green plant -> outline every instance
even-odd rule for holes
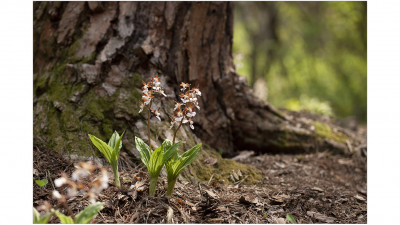
[[[35,180],[35,183],[41,187],[45,187],[43,186],[47,185],[48,181],[47,179],[43,179],[41,180]]]
[[[175,150],[175,155],[170,160],[165,163],[167,174],[168,186],[166,195],[167,197],[172,196],[172,195],[176,181],[179,175],[183,168],[184,168],[193,162],[196,158],[201,148],[202,144],[198,144],[192,148],[181,155],[179,155]]]
[[[47,214],[41,216],[34,208],[34,223],[47,223],[48,219],[54,214],[59,218],[61,223],[66,224],[71,224],[75,223],[80,224],[87,224],[97,215],[99,211],[103,209],[104,204],[100,202],[96,202],[96,199],[100,192],[108,187],[108,173],[106,169],[99,165],[94,165],[90,162],[80,162],[75,165],[75,169],[70,178],[63,172],[62,176],[54,180],[54,183],[57,188],[60,188],[60,192],[57,190],[53,190],[52,194],[54,199],[58,202],[57,207],[64,207],[63,208],[67,215],[63,214],[58,208],[56,210],[47,202],[43,202],[45,203],[37,208],[40,210],[45,210]],[[67,199],[75,196],[81,194],[89,198],[90,204],[77,214],[74,217],[74,214],[67,204]],[[116,146],[120,140],[120,137],[115,137],[119,140],[115,142]]]
[[[292,223],[295,224],[297,223],[293,215],[289,214],[286,215],[286,220],[287,220]]]
[[[52,215],[52,213],[47,213],[44,215],[42,216],[33,206],[33,224],[46,224],[51,217]]]
[[[107,144],[98,138],[90,134],[89,133],[89,137],[92,142],[98,149],[106,158],[110,164],[112,168],[114,175],[115,185],[119,187],[120,185],[119,175],[118,170],[118,160],[120,152],[121,147],[122,149],[122,144],[121,140],[124,134],[123,132],[121,136],[115,131]]]
[[[140,106],[139,114],[148,105],[148,139],[149,145],[145,144],[143,140],[135,136],[136,147],[140,154],[141,160],[147,167],[150,177],[150,181],[149,192],[150,196],[154,196],[159,174],[164,164],[166,165],[168,177],[168,183],[167,196],[171,196],[178,176],[182,169],[194,161],[200,149],[201,144],[197,145],[188,151],[181,155],[176,152],[181,142],[175,143],[176,135],[180,127],[184,124],[189,124],[190,128],[194,130],[193,119],[196,114],[195,110],[200,108],[196,97],[202,95],[198,87],[191,89],[189,83],[181,83],[181,93],[179,95],[181,102],[176,102],[174,110],[174,115],[171,119],[171,129],[174,125],[178,125],[177,129],[175,130],[172,143],[169,139],[165,139],[161,146],[156,149],[152,152],[151,148],[150,125],[151,112],[161,121],[159,109],[152,109],[152,105],[155,93],[156,93],[166,96],[161,87],[161,81],[157,74],[149,83],[142,82],[142,98],[143,102],[139,100]]]
[[[156,185],[158,180],[159,175],[164,164],[176,153],[177,149],[181,142],[179,142],[173,145],[171,143],[168,139],[163,142],[161,146],[157,148],[151,154],[149,146],[141,139],[135,136],[136,149],[137,148],[140,154],[142,162],[145,164],[148,170],[150,179],[149,191],[149,195],[153,197],[155,196]]]
[[[33,224],[47,224],[47,223],[53,214],[54,214],[59,218],[61,223],[64,224],[88,224],[98,213],[100,211],[103,209],[104,203],[98,202],[95,203],[88,206],[72,218],[71,216],[68,216],[62,213],[58,210],[51,209],[46,214],[42,216],[34,207],[33,210]]]
[[[62,224],[88,224],[103,208],[104,203],[98,202],[88,206],[83,210],[80,212],[73,218],[71,216],[67,216],[57,210],[54,212],[55,214],[60,220]]]

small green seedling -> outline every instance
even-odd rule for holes
[[[192,148],[181,155],[179,155],[176,150],[174,157],[173,156],[170,160],[166,162],[167,178],[168,182],[168,186],[166,196],[168,197],[172,196],[173,190],[177,179],[182,169],[191,164],[196,158],[201,148],[202,144],[198,144]]]
[[[107,144],[98,138],[90,134],[89,133],[89,137],[92,142],[105,157],[106,157],[110,164],[113,170],[115,182],[115,185],[119,187],[120,185],[119,175],[118,170],[118,160],[120,152],[121,147],[122,149],[122,144],[121,140],[124,134],[123,132],[121,136],[115,131]]]
[[[286,215],[286,220],[287,220],[292,223],[295,224],[297,223],[293,215],[289,214]]]
[[[141,139],[135,136],[135,141],[137,150],[139,151],[142,162],[145,164],[148,170],[150,178],[149,195],[154,198],[155,194],[156,186],[160,172],[165,163],[176,153],[177,149],[181,142],[179,142],[173,145],[167,138],[160,147],[156,148],[153,153],[150,153],[150,149],[148,145]]]
[[[46,224],[51,217],[53,213],[48,213],[42,216],[40,214],[33,206],[33,224]]]
[[[55,215],[59,218],[62,224],[88,224],[103,208],[104,203],[98,202],[88,206],[74,217],[74,220],[71,216],[67,216],[57,210],[55,211]]]
[[[35,180],[36,184],[40,186],[41,187],[43,187],[47,185],[48,181],[47,179],[43,179],[41,180]]]

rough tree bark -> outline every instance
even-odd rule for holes
[[[162,122],[152,121],[152,140],[156,146],[163,137],[171,138],[171,133],[168,129],[172,105],[178,94],[178,86],[181,81],[198,84],[203,94],[200,99],[201,110],[196,119],[194,134],[189,128],[181,129],[180,138],[186,138],[194,143],[200,141],[217,150],[222,150],[226,155],[231,155],[237,150],[247,149],[263,152],[281,152],[285,153],[306,152],[329,149],[338,152],[345,152],[349,149],[354,149],[361,144],[360,140],[356,140],[351,131],[287,111],[278,110],[267,103],[255,98],[244,79],[236,73],[231,54],[233,29],[233,16],[232,3],[226,2],[43,2],[34,2],[34,143],[71,154],[90,155],[94,153],[86,134],[91,133],[103,139],[109,138],[114,130],[122,131],[127,130],[123,143],[128,152],[134,150],[134,134],[145,138],[145,117],[139,114],[140,83],[159,72],[166,86],[167,99],[162,101]]]

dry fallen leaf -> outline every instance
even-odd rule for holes
[[[277,166],[282,169],[286,168],[286,165],[283,163],[275,162],[274,164]]]
[[[235,180],[238,181],[239,179],[239,177],[235,171],[232,171],[232,174]]]
[[[329,223],[334,223],[336,219],[337,218],[329,217],[328,216],[315,212],[311,211],[307,211],[307,215],[312,217],[322,222]]]
[[[211,223],[220,223],[224,222],[224,219],[222,218],[211,218],[206,220],[208,221],[206,222]]]
[[[253,155],[254,155],[255,152],[253,151],[241,151],[240,154],[232,158],[232,160],[237,161],[241,161],[250,157]]]
[[[311,189],[319,192],[323,192],[323,189],[322,189],[318,187],[314,187]]]
[[[173,209],[169,206],[168,205],[167,218],[167,223],[169,224],[174,223],[172,221],[173,213]]]
[[[211,197],[215,199],[219,198],[218,197],[216,194],[211,191],[207,190],[204,191]]]
[[[210,158],[206,158],[204,161],[205,165],[206,164],[212,165],[211,166],[216,164],[218,161],[217,159],[209,157]]]
[[[239,198],[239,202],[241,203],[248,204],[260,204],[259,199],[257,197],[253,198],[251,198],[242,196]]]
[[[139,190],[139,192],[144,190],[145,188],[145,181],[139,181],[135,183],[134,187],[138,192]]]
[[[286,224],[286,220],[283,218],[278,218],[274,220],[277,222],[275,223],[280,224]]]
[[[361,201],[365,201],[367,200],[363,197],[357,194],[357,195],[354,196],[355,199],[356,197],[356,199]]]

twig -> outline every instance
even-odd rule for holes
[[[117,211],[123,222],[125,222],[125,221],[120,212],[119,207],[117,207]]]
[[[103,219],[105,223],[106,218],[105,220],[105,218],[101,212],[99,212],[100,215]]]
[[[148,136],[149,146],[150,152],[152,152],[151,148],[151,144],[150,131],[150,118],[151,114],[150,116],[151,112],[152,100],[150,100],[150,103],[148,111]]]
[[[213,173],[208,182],[208,186],[209,185],[214,175],[214,173]]]
[[[50,171],[48,170],[47,169],[46,176],[48,179],[49,181],[50,179],[50,182],[53,188],[54,191],[55,189],[55,187],[53,182],[50,176]]]
[[[151,211],[149,211],[145,222],[147,225],[149,217],[151,212],[152,212],[152,209],[149,210]]]
[[[183,120],[183,118],[182,118],[180,123],[174,134],[173,140],[173,144],[175,144],[175,138],[178,131],[182,124]]]
[[[236,183],[234,184],[238,185],[242,183],[248,176],[247,174],[246,177],[245,177]]]
[[[186,214],[185,214],[183,210],[177,207],[177,208],[181,215],[183,219],[185,224],[187,224],[188,223]]]

